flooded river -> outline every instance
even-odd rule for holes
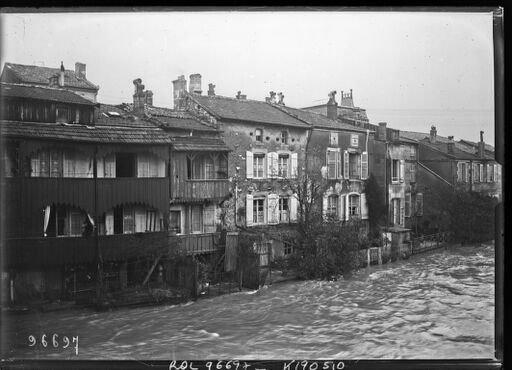
[[[337,359],[375,358],[379,359],[448,358],[492,358],[494,353],[494,246],[475,247],[454,247],[415,256],[408,260],[360,270],[351,279],[334,282],[314,281],[280,283],[257,291],[236,293],[176,306],[164,306],[119,310],[101,313],[83,310],[8,316],[9,322],[3,340],[7,342],[5,358],[88,359],[292,359]],[[41,335],[46,333],[49,337],[56,332],[58,348],[43,348],[39,343]],[[73,347],[63,348],[62,336],[78,336],[78,357]],[[35,347],[29,347],[29,334],[39,336]]]

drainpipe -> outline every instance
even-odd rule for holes
[[[93,162],[94,189],[94,218],[96,221],[94,236],[96,253],[97,274],[96,281],[96,306],[99,310],[103,301],[103,263],[100,245],[99,240],[99,230],[97,206],[98,204],[98,193],[97,170],[97,156],[98,148],[99,147],[95,146]]]

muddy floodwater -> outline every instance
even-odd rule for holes
[[[246,291],[180,305],[125,309],[99,313],[87,310],[9,315],[3,331],[4,351],[2,358],[35,359],[277,359],[364,359],[494,358],[494,246],[457,246],[412,257],[408,260],[367,268],[355,273],[351,279],[332,282],[322,281],[305,281],[281,283],[255,291]],[[78,356],[73,342],[65,348],[64,336],[69,338],[78,337]],[[49,344],[45,349],[40,343],[42,334],[47,334]],[[33,347],[29,346],[29,335],[34,335],[37,342]],[[51,346],[52,334],[56,334],[57,348]]]

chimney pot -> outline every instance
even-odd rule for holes
[[[431,127],[430,134],[430,143],[432,143],[432,144],[436,143],[437,137],[437,133],[436,126],[432,125]]]
[[[60,87],[63,87],[65,83],[65,69],[63,65],[63,62],[61,61],[60,71],[59,75],[58,84]]]
[[[214,90],[215,88],[217,86],[211,83],[209,83],[208,86],[208,96],[215,96],[215,92]]]
[[[384,141],[386,141],[387,137],[387,123],[385,122],[379,122],[378,125],[379,125],[377,131],[377,140]]]
[[[284,94],[281,92],[279,92],[278,95],[278,99],[279,99],[277,103],[277,104],[285,106],[283,105],[285,105],[284,102]]]
[[[276,93],[274,91],[270,91],[269,93],[270,97],[268,97],[265,99],[267,103],[275,104],[276,102]]]
[[[480,158],[484,158],[485,156],[485,145],[483,137],[484,131],[480,131],[480,141],[478,144],[478,153]]]
[[[327,103],[327,117],[330,119],[335,120],[337,119],[338,111],[338,105],[335,99],[336,91],[334,90],[328,94],[329,99]]]
[[[133,80],[134,87],[135,89],[133,97],[133,112],[136,114],[143,114],[144,112],[144,108],[146,95],[144,91],[144,86],[141,79],[137,78],[138,79]]]
[[[173,95],[174,109],[177,110],[183,110],[184,108],[184,96],[187,89],[187,82],[184,76],[185,75],[180,75],[176,80],[172,81],[173,85]]]

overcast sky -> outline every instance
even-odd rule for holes
[[[333,12],[188,12],[17,14],[2,14],[1,63],[38,64],[58,68],[62,60],[66,69],[73,69],[76,60],[87,64],[87,79],[100,86],[98,101],[105,103],[132,102],[133,80],[140,77],[147,88],[154,92],[154,105],[172,108],[172,81],[179,75],[201,74],[204,94],[210,82],[216,84],[216,94],[234,97],[239,89],[251,99],[264,100],[270,90],[284,93],[286,105],[300,107],[324,103],[330,90],[345,91],[353,90],[355,105],[366,109],[371,122],[387,121],[389,126],[399,129],[428,132],[432,123],[437,126],[438,134],[477,141],[480,130],[484,130],[486,142],[494,144],[494,99],[492,13],[445,13]]]

